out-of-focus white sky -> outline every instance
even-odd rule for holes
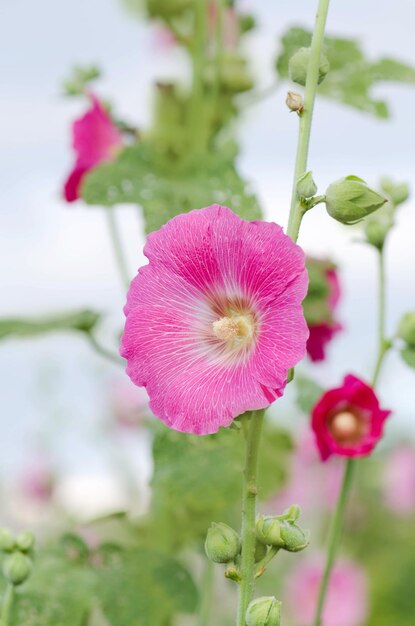
[[[68,207],[61,199],[61,185],[72,162],[69,131],[71,120],[81,112],[81,103],[60,98],[59,85],[74,63],[98,62],[106,75],[96,88],[99,94],[114,101],[120,114],[141,126],[149,120],[151,83],[154,78],[187,73],[181,53],[155,51],[152,29],[129,16],[116,0],[38,0],[16,0],[2,5],[0,24],[1,89],[0,116],[2,147],[0,158],[1,196],[0,214],[1,288],[1,315],[22,315],[89,306],[109,312],[108,328],[116,328],[124,298],[114,266],[103,210],[76,205]],[[11,469],[28,455],[43,430],[53,432],[53,447],[62,467],[93,468],[103,463],[96,446],[96,429],[108,401],[102,394],[102,382],[116,375],[115,370],[90,352],[80,337],[54,337],[28,342],[9,341],[0,345],[0,382],[2,425],[0,469]],[[317,101],[309,162],[321,192],[334,179],[354,172],[374,185],[382,173],[410,182],[415,190],[414,126],[415,88],[387,85],[376,90],[390,102],[393,118],[384,122],[324,100]],[[338,383],[344,372],[353,371],[368,376],[374,360],[376,328],[375,254],[353,240],[359,232],[342,228],[328,218],[319,207],[304,222],[300,243],[312,254],[333,256],[342,268],[344,292],[340,316],[347,330],[332,346],[330,363],[316,368],[316,375],[328,385]],[[268,218],[284,224],[287,217],[298,120],[285,109],[285,90],[281,91],[248,112],[240,131],[243,148],[240,165],[262,199]],[[415,64],[414,26],[415,6],[411,0],[386,3],[375,0],[333,0],[328,21],[328,33],[361,38],[370,57],[391,56]],[[272,64],[278,36],[294,23],[312,27],[316,0],[245,1],[243,5],[256,11],[260,27],[248,41],[259,83],[266,87],[272,78]],[[415,307],[414,271],[415,263],[415,209],[413,200],[400,211],[399,228],[392,236],[388,252],[388,328],[392,332],[402,312]],[[390,431],[415,423],[415,375],[393,355],[389,357],[379,389],[386,405],[397,409]],[[132,273],[142,262],[142,240],[136,208],[126,207],[118,210]],[[277,410],[282,413],[286,400],[281,400]]]

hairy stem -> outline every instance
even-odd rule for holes
[[[115,209],[111,208],[106,208],[105,210],[107,217],[109,232],[120,277],[122,283],[125,288],[128,288],[130,283],[130,278],[123,250],[120,233],[116,219],[115,213]]]
[[[264,414],[264,410],[252,412],[249,421],[249,427],[246,442],[246,454],[243,485],[242,502],[242,529],[241,533],[242,547],[240,569],[241,581],[240,585],[237,621],[237,626],[245,626],[245,616],[247,608],[253,594],[255,583],[255,552],[256,536],[255,532],[256,512],[256,503],[258,487],[257,482],[259,450]]]
[[[330,0],[319,0],[314,30],[312,38],[310,56],[304,95],[304,108],[300,115],[300,124],[292,192],[291,206],[287,230],[287,234],[295,241],[297,241],[300,227],[303,216],[305,212],[303,207],[300,205],[296,190],[298,178],[306,172],[314,105],[318,82],[319,68],[324,36],[326,22]]]

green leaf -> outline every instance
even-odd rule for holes
[[[401,350],[401,354],[402,358],[406,364],[410,367],[415,369],[415,347],[407,346]]]
[[[330,63],[330,69],[325,79],[319,87],[319,94],[362,111],[370,113],[378,117],[385,118],[390,115],[386,101],[376,100],[371,93],[376,84],[383,81],[415,84],[415,68],[390,58],[386,58],[373,62],[366,58],[359,42],[355,40],[326,36],[324,51]],[[311,43],[311,32],[299,27],[293,27],[284,34],[281,41],[282,49],[276,61],[276,68],[281,78],[288,79],[288,65],[290,57],[301,47],[308,47]]]
[[[98,597],[103,612],[112,626],[152,626],[171,622],[171,617],[176,613],[192,613],[196,610],[198,599],[197,590],[188,572],[177,560],[163,554],[157,553],[147,549],[138,549],[126,551],[121,553],[108,564],[103,566],[99,572],[99,588]]]
[[[0,319],[0,339],[11,337],[30,337],[56,331],[76,331],[90,333],[100,320],[100,314],[90,310],[83,310],[79,311],[50,317],[28,319],[12,318],[6,318]]]
[[[252,220],[261,218],[261,212],[255,196],[250,192],[247,184],[238,174],[232,161],[225,159],[219,155],[206,155],[185,160],[168,158],[163,153],[156,151],[149,143],[141,143],[123,150],[114,162],[102,164],[88,175],[82,188],[82,196],[88,204],[108,206],[126,203],[134,203],[142,206],[146,223],[147,232],[158,229],[167,221],[176,215],[216,203],[227,205],[242,217]]]
[[[313,408],[324,392],[324,389],[320,385],[310,378],[302,374],[297,374],[294,380],[296,386],[297,396],[296,401],[298,406],[306,415],[310,415]]]

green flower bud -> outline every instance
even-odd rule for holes
[[[6,558],[3,564],[3,571],[4,575],[9,582],[16,586],[21,584],[29,577],[32,567],[32,562],[28,557],[20,552],[16,552]]]
[[[208,531],[205,543],[205,551],[208,558],[212,561],[218,563],[228,563],[234,560],[240,552],[241,548],[240,538],[236,531],[225,523],[219,522],[221,523],[212,523],[212,524]]]
[[[310,198],[314,196],[317,191],[317,187],[313,179],[311,171],[309,171],[300,176],[297,182],[297,189],[296,189],[298,196],[306,198]]]
[[[280,529],[281,536],[283,543],[283,549],[290,552],[297,552],[303,550],[308,546],[310,539],[310,535],[309,531],[303,529],[293,522],[287,520],[281,522]]]
[[[284,542],[281,536],[280,523],[279,519],[274,516],[260,516],[257,521],[256,526],[256,534],[258,541],[266,545],[270,545],[278,547],[284,547]]]
[[[401,318],[398,329],[398,336],[406,343],[411,347],[415,347],[415,310],[407,313]]]
[[[15,547],[15,541],[13,536],[9,530],[5,528],[0,528],[0,550],[7,552],[12,552]]]
[[[310,56],[310,48],[302,47],[293,55],[289,61],[289,76],[292,81],[305,87]],[[329,70],[330,66],[329,62],[326,56],[322,53],[320,60],[318,81],[318,85],[323,81]]]
[[[255,563],[257,563],[263,559],[267,553],[267,545],[258,540],[256,541],[255,552]]]
[[[17,535],[16,540],[16,545],[19,550],[23,552],[27,552],[31,550],[34,546],[35,538],[32,532],[28,531],[23,531]]]
[[[386,177],[382,177],[381,182],[381,187],[384,192],[388,195],[394,205],[397,206],[403,203],[408,199],[409,195],[409,186],[405,183],[401,183],[395,184],[390,178]]]
[[[304,105],[303,97],[297,93],[292,91],[288,91],[286,99],[286,104],[289,109],[293,112],[297,112],[301,113],[303,109]]]
[[[378,220],[371,219],[366,221],[365,228],[365,232],[367,240],[370,244],[380,250],[383,246],[387,235],[390,229],[390,224],[385,223]]]
[[[280,621],[281,603],[274,597],[261,597],[252,601],[248,606],[245,617],[247,626],[280,626]]]
[[[356,223],[382,206],[387,200],[381,195],[368,187],[365,181],[355,176],[347,176],[331,184],[328,188],[325,195],[325,200],[327,211],[331,217],[344,224],[348,225]]]

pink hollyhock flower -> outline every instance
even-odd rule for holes
[[[415,513],[415,450],[411,447],[402,445],[392,452],[384,467],[383,484],[383,492],[387,506],[394,512],[402,516],[407,516]]]
[[[322,622],[326,626],[363,626],[367,617],[367,583],[365,574],[355,563],[345,560],[339,560],[333,568],[328,587]],[[312,626],[317,604],[319,590],[323,571],[324,563],[322,559],[314,557],[301,562],[289,575],[285,587],[285,605],[292,621],[298,626]]]
[[[321,457],[323,461],[333,454],[348,457],[359,457],[368,455],[373,450],[383,433],[384,422],[390,414],[390,410],[382,410],[374,390],[368,385],[353,375],[346,375],[342,387],[331,389],[324,394],[314,407],[312,413],[312,425]]]
[[[91,107],[82,117],[74,121],[72,129],[73,147],[77,155],[74,167],[64,185],[64,197],[69,203],[78,199],[80,195],[80,188],[84,175],[102,162],[114,159],[117,152],[122,146],[122,135],[99,100],[94,94],[90,94]]]
[[[324,319],[320,322],[313,321],[308,324],[309,328],[309,338],[307,344],[307,351],[308,355],[313,362],[323,361],[326,357],[326,347],[332,340],[337,333],[342,330],[342,325],[333,319],[341,294],[341,290],[338,275],[336,268],[332,266],[327,266],[323,271],[328,289],[328,294],[326,297],[326,304],[330,319]],[[317,265],[326,266],[327,262],[316,259],[309,259],[308,262]]]
[[[120,352],[128,361],[127,373],[135,384],[146,387],[150,400],[150,409],[170,427],[180,431],[202,434],[213,433],[246,411],[264,408],[283,394],[288,370],[303,358],[308,333],[301,305],[308,285],[303,251],[273,223],[244,221],[226,207],[215,205],[175,217],[159,230],[149,235],[144,251],[150,262],[140,270],[130,287],[125,308],[126,324]]]

